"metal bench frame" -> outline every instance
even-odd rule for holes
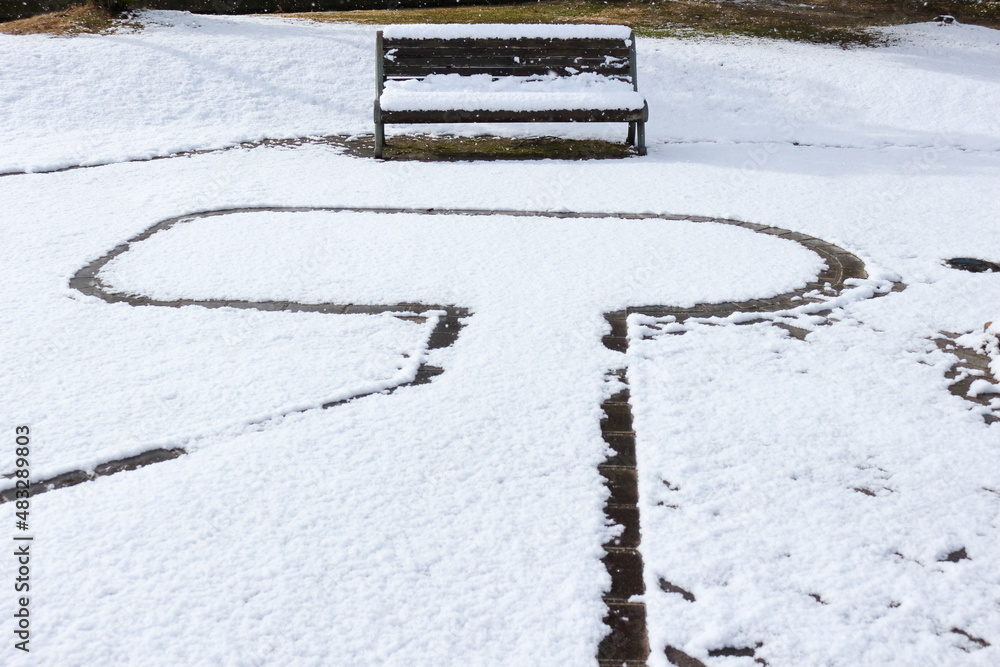
[[[423,78],[430,75],[456,73],[463,75],[488,74],[496,78],[507,76],[538,76],[554,72],[562,77],[591,72],[631,82],[633,89],[638,92],[635,37],[631,32],[627,40],[587,38],[535,38],[511,39],[435,38],[431,39],[385,38],[379,30],[376,37],[376,95],[374,103],[375,157],[382,158],[385,141],[384,125],[389,124],[502,122],[628,122],[627,143],[635,146],[639,155],[646,155],[645,123],[648,119],[648,102],[639,110],[603,109],[567,109],[540,111],[510,110],[473,111],[465,110],[383,110],[380,103],[386,80]]]

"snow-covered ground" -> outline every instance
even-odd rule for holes
[[[755,656],[776,665],[994,665],[1000,661],[1000,436],[974,406],[947,392],[949,359],[928,339],[939,331],[970,332],[1000,318],[1000,276],[947,269],[942,260],[965,255],[1000,262],[1000,32],[959,25],[894,27],[895,46],[863,51],[765,41],[638,40],[640,90],[650,102],[649,156],[624,160],[450,163],[375,162],[318,145],[261,148],[134,163],[125,160],[258,139],[371,132],[373,28],[157,12],[142,33],[68,39],[0,36],[0,172],[39,171],[81,164],[117,163],[90,169],[0,177],[2,400],[8,445],[0,451],[0,473],[14,469],[14,426],[32,426],[32,473],[41,478],[156,446],[184,446],[188,456],[38,496],[32,502],[31,654],[15,650],[9,614],[3,665],[587,665],[603,633],[605,490],[597,469],[606,453],[598,425],[608,369],[627,368],[636,427],[651,666],[664,666],[669,645],[712,665],[753,665],[754,657],[709,656],[722,647],[755,647]],[[108,288],[160,298],[449,303],[473,310],[454,346],[427,351],[428,325],[379,316],[129,306],[87,297],[67,286],[78,269],[161,220],[193,212],[252,206],[433,208],[666,213],[733,218],[796,230],[839,245],[864,260],[873,281],[898,280],[908,289],[872,300],[847,294],[825,327],[803,317],[804,342],[772,326],[689,326],[683,335],[636,339],[625,356],[602,347],[603,312],[629,305],[701,303],[765,297],[801,286],[822,268],[817,256],[795,243],[713,223],[325,212],[243,213],[194,219],[136,244],[103,272]],[[423,358],[446,371],[432,383],[258,423],[261,419],[405,379]],[[623,126],[492,127],[495,131],[624,138]],[[7,556],[0,570],[13,614],[16,559]],[[661,590],[661,578],[695,598]]]

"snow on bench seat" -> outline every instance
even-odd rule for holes
[[[626,110],[641,111],[646,101],[641,94],[631,91],[616,94],[600,93],[545,93],[541,92],[525,93],[496,93],[458,92],[428,93],[399,91],[385,93],[382,98],[382,111],[544,111],[593,109],[606,110]]]
[[[412,24],[410,25],[392,25],[385,28],[382,33],[386,39],[502,39],[506,40],[529,39],[613,39],[630,40],[632,30],[626,26],[589,24],[565,25],[531,24]]]
[[[584,73],[576,76],[514,77],[494,78],[486,74],[463,76],[457,74],[433,75],[419,79],[387,80],[381,98],[382,111],[427,110],[550,111],[560,109],[598,109],[641,110],[646,101],[628,82],[588,73]]]

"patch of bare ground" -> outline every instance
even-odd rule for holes
[[[116,14],[94,3],[88,3],[63,10],[8,22],[0,23],[0,33],[19,35],[42,34],[61,36],[70,36],[82,34],[103,34],[122,29],[135,30],[141,29],[141,24],[131,20],[125,15]]]
[[[433,8],[323,12],[282,15],[321,21],[372,24],[408,23],[601,23],[629,25],[638,35],[690,37],[709,35],[737,35],[834,44],[844,47],[883,45],[887,40],[870,28],[882,26],[931,21],[947,13],[960,22],[1000,28],[1000,0],[813,0],[809,2],[778,0],[716,1],[704,0],[542,0],[525,4],[441,7]]]

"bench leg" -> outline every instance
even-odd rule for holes
[[[375,122],[375,136],[374,157],[381,160],[383,157],[383,148],[385,143],[384,136],[384,124],[380,122]]]
[[[636,122],[628,122],[628,132],[627,136],[626,143],[630,145],[635,145],[635,140]]]
[[[637,146],[639,155],[646,155],[647,153],[645,142],[645,122],[637,122]]]

